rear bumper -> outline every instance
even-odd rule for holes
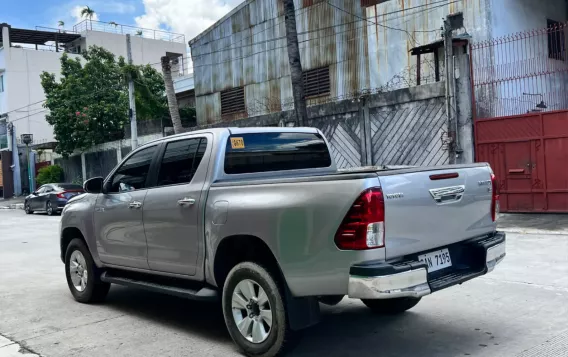
[[[456,260],[452,257],[453,267],[428,274],[425,264],[417,260],[417,256],[425,252],[406,257],[401,261],[393,263],[377,262],[368,262],[352,266],[350,272],[348,294],[349,298],[368,299],[388,299],[404,297],[418,298],[491,272],[504,258],[506,254],[506,238],[504,232],[495,232],[494,234],[455,244],[449,247],[451,256],[457,256]]]

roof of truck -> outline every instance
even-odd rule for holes
[[[231,135],[236,134],[256,133],[269,132],[295,132],[316,133],[318,129],[309,127],[229,127],[227,128],[212,128],[204,129],[182,133],[169,136],[153,140],[140,146],[144,146],[153,143],[178,137],[182,137],[199,134],[206,133],[210,133],[215,134],[224,132],[228,130]]]

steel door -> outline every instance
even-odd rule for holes
[[[500,206],[502,212],[568,212],[568,169],[566,169],[568,161],[568,111],[556,111],[524,115],[477,120],[475,124],[476,133],[476,162],[489,162],[497,177],[500,190]]]

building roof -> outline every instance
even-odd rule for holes
[[[52,42],[67,43],[71,42],[81,37],[81,35],[76,33],[72,33],[52,31],[45,31],[25,29],[14,28],[10,28],[9,32],[10,34],[10,41],[13,43],[20,43],[27,44],[44,45],[48,42]]]

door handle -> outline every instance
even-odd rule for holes
[[[142,207],[142,203],[137,201],[133,201],[129,203],[129,208],[134,209],[138,209]]]
[[[194,205],[195,203],[195,199],[188,198],[184,198],[177,201],[179,206],[183,206]]]

